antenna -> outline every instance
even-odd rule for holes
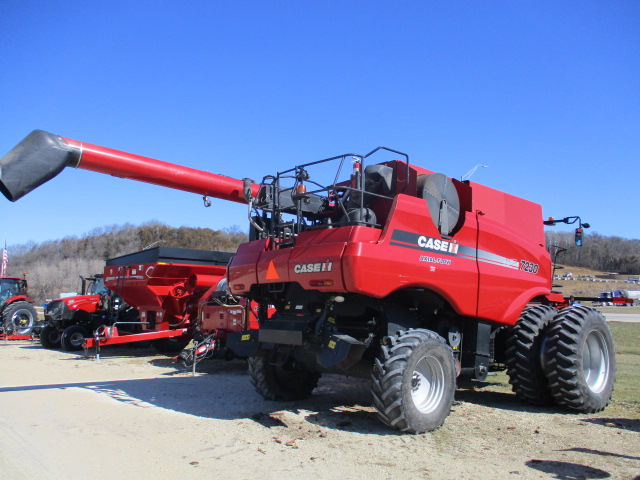
[[[469,171],[464,175],[461,177],[461,181],[464,181],[469,179],[478,168],[488,168],[488,166],[487,165],[477,164]]]

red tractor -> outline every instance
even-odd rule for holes
[[[54,300],[48,303],[45,309],[45,317],[46,323],[40,335],[40,340],[43,347],[53,349],[61,347],[65,350],[77,350],[82,348],[83,338],[88,336],[97,328],[102,325],[133,318],[137,318],[137,312],[131,307],[123,303],[121,299],[105,286],[102,273],[89,277],[81,277],[81,295],[66,297]]]
[[[581,306],[562,308],[568,300],[552,290],[552,262],[545,245],[541,205],[470,181],[459,181],[412,164],[406,154],[380,147],[365,155],[343,155],[300,165],[264,178],[259,184],[217,175],[36,131],[0,160],[2,171],[0,189],[12,202],[71,166],[249,204],[252,239],[239,247],[228,268],[229,293],[259,303],[259,328],[228,335],[228,346],[241,356],[249,356],[249,371],[253,385],[268,400],[301,400],[312,393],[322,372],[333,372],[370,377],[373,403],[381,420],[399,431],[417,433],[439,428],[451,410],[458,376],[483,380],[491,370],[506,369],[516,396],[532,404],[555,404],[584,414],[604,409],[611,397],[615,374],[615,347],[604,317],[594,309]],[[395,160],[369,163],[372,158],[385,152],[395,155]],[[267,305],[273,305],[275,313],[269,314]]]
[[[27,296],[28,292],[28,287],[26,276],[22,278],[14,277],[0,277],[0,333],[6,337],[22,337],[29,338],[38,321],[37,313],[33,305],[34,301]]]

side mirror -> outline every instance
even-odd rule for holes
[[[583,229],[579,227],[580,228],[576,228],[575,233],[575,245],[580,247],[581,245],[582,247],[583,235]]]

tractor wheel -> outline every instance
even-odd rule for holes
[[[151,341],[151,345],[160,353],[174,353],[182,351],[191,341],[191,339],[185,339],[182,337],[175,337],[173,338],[165,338]]]
[[[290,358],[280,365],[271,364],[267,356],[248,357],[248,370],[252,384],[258,393],[262,395],[266,400],[277,401],[294,401],[308,398],[316,387],[321,374],[311,371],[305,366]]]
[[[543,359],[549,382],[551,394],[557,403],[567,409],[585,413],[593,413],[603,410],[610,401],[614,386],[616,365],[614,339],[603,315],[595,309],[579,306],[563,309],[555,318],[549,329],[547,344]]]
[[[553,307],[542,305],[526,307],[517,322],[509,331],[505,344],[504,356],[510,383],[513,391],[519,399],[534,405],[549,405],[554,402],[549,390],[548,381],[543,368],[542,361],[543,347],[545,343],[547,329],[557,311]]]
[[[61,347],[61,335],[59,330],[56,326],[48,324],[44,326],[40,335],[40,340],[43,347],[49,349],[57,349]]]
[[[421,433],[434,430],[441,426],[449,414],[454,398],[456,386],[456,367],[452,351],[443,338],[434,332],[422,329],[410,329],[390,338],[382,345],[372,373],[372,387],[373,403],[379,418],[386,424],[405,433]]]
[[[16,335],[29,335],[31,332],[37,320],[37,312],[31,303],[23,301],[18,301],[11,304],[4,310],[3,319],[5,326],[13,325],[12,333]]]
[[[85,339],[90,337],[90,332],[85,326],[76,324],[68,327],[64,330],[61,336],[61,345],[63,350],[68,351],[76,351],[82,349]]]

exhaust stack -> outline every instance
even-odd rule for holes
[[[246,203],[248,199],[257,195],[258,185],[245,181],[120,151],[61,137],[41,130],[34,130],[0,160],[0,190],[9,201],[15,201],[56,176],[66,167],[73,167],[162,186],[239,203]]]

